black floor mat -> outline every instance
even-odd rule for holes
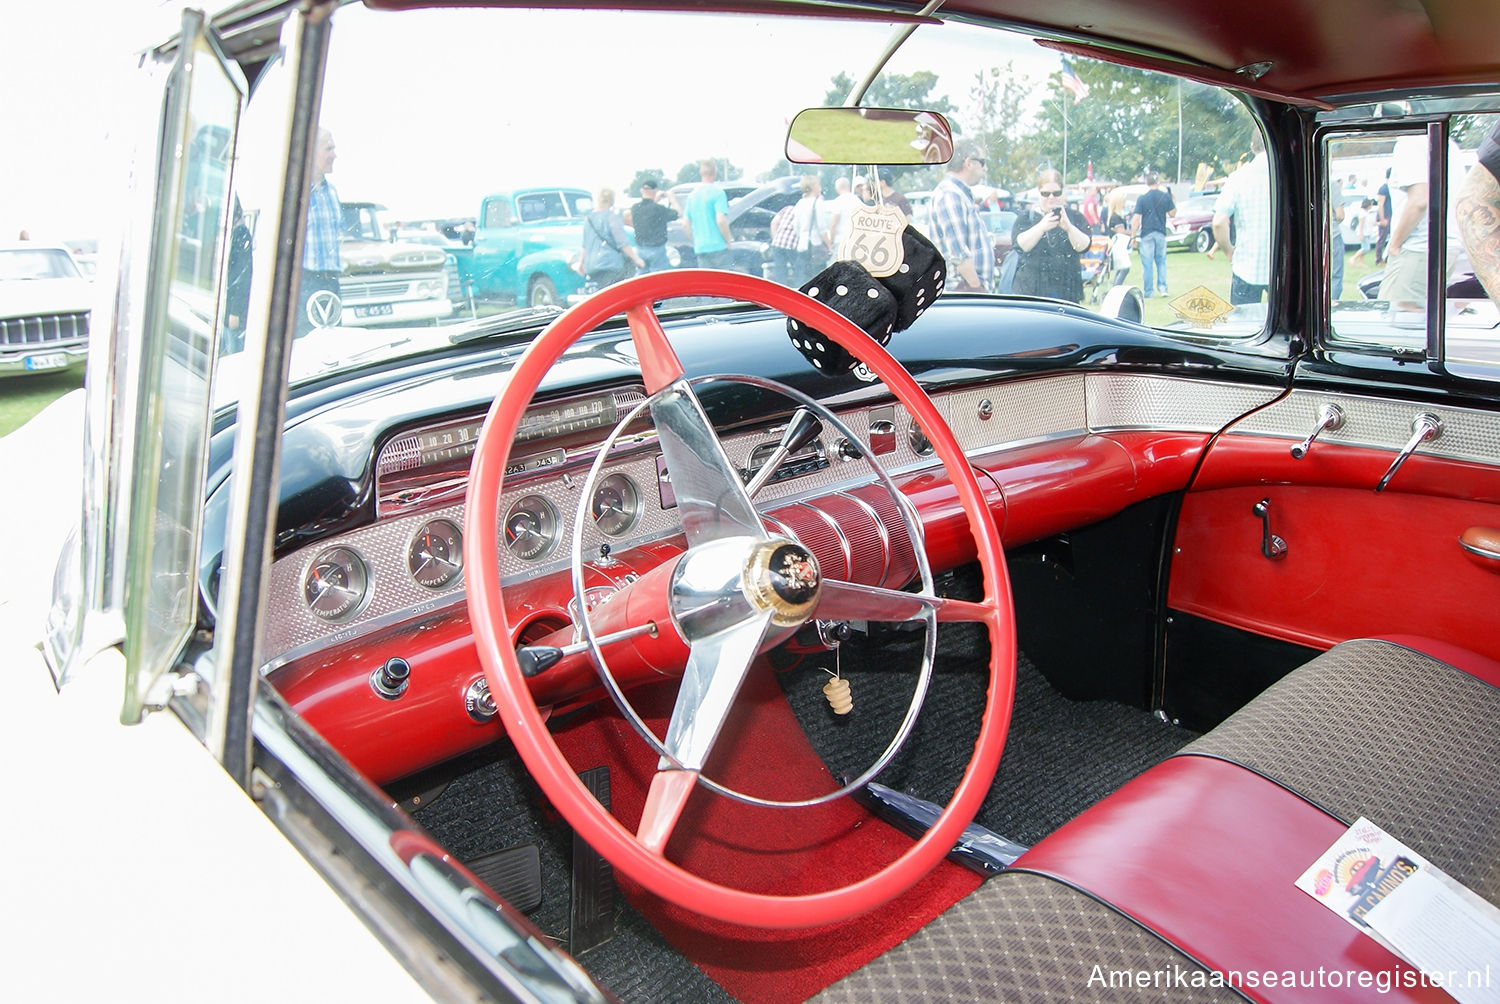
[[[997,778],[975,819],[1006,838],[1030,846],[1078,813],[1197,736],[1143,711],[1110,701],[1072,701],[1060,695],[1022,653],[1018,663],[1016,702]],[[834,715],[820,690],[835,662],[829,657],[782,674],[782,686],[813,745],[836,775],[854,776],[867,768],[891,739],[910,702],[914,671],[921,654],[921,633],[888,633],[847,643],[838,661],[841,675],[849,680],[855,711],[844,717]],[[988,642],[979,624],[940,624],[934,672],[920,717],[906,745],[877,778],[882,784],[946,805],[962,774],[977,735],[988,676]]]
[[[532,922],[559,945],[566,947],[570,905],[571,829],[550,811],[544,813],[542,795],[508,745],[499,744],[465,759],[456,778],[440,796],[414,815],[444,847],[461,860],[469,860],[508,846],[524,843],[539,844],[544,895],[539,907],[529,915]],[[578,957],[590,974],[623,1002],[733,1002],[729,994],[671,946],[621,897],[616,898],[619,907],[614,938]]]

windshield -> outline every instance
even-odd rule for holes
[[[0,280],[30,280],[64,278],[79,278],[80,274],[71,257],[66,251],[59,249],[40,248],[32,249],[0,251]]]
[[[803,108],[841,104],[890,40],[894,26],[879,21],[723,17],[703,14],[437,9],[391,15],[352,4],[337,11],[322,102],[292,379],[449,343],[450,329],[479,330],[510,311],[569,304],[636,271],[693,267],[720,267],[799,287],[841,253],[855,207],[887,202],[899,208],[950,260],[982,261],[973,292],[1062,296],[1096,311],[1116,281],[1146,287],[1145,323],[1209,334],[1173,304],[1175,297],[1205,286],[1228,311],[1233,279],[1228,262],[1173,239],[1177,205],[1206,205],[1252,157],[1253,119],[1229,91],[1043,50],[1030,38],[954,23],[919,27],[875,80],[863,105],[932,111],[949,121],[957,148],[976,152],[969,162],[879,165],[793,164],[786,157],[788,124]],[[271,275],[269,237],[253,224],[274,221],[275,143],[256,144],[256,116],[278,114],[287,93],[272,69],[247,108],[239,186],[244,239],[231,242],[228,352],[235,351],[236,286]],[[1092,248],[1069,290],[1029,288],[1024,265],[1013,281],[1002,266],[1014,238],[1058,206],[1104,246],[1114,217],[1142,239],[1118,259]],[[1212,319],[1214,336],[1249,337],[1264,328],[1264,301]],[[970,241],[953,225],[955,190],[971,204],[981,239]],[[1269,200],[1267,173],[1254,175],[1261,203]],[[1269,263],[1270,235],[1259,243]]]

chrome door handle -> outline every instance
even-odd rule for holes
[[[1412,435],[1375,488],[1375,492],[1382,492],[1399,469],[1416,450],[1421,443],[1439,438],[1443,430],[1443,425],[1440,419],[1430,413],[1422,413],[1412,423]]]

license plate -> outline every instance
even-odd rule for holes
[[[24,368],[29,371],[36,371],[62,368],[68,366],[68,356],[64,353],[50,353],[42,355],[28,356],[24,358]]]
[[[388,316],[394,314],[394,309],[392,305],[386,304],[366,306],[354,307],[354,314],[358,318],[381,316]]]

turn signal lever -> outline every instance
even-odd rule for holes
[[[1412,435],[1375,488],[1375,492],[1382,492],[1402,465],[1416,450],[1421,443],[1439,438],[1443,430],[1443,423],[1433,414],[1422,413],[1412,423]]]

